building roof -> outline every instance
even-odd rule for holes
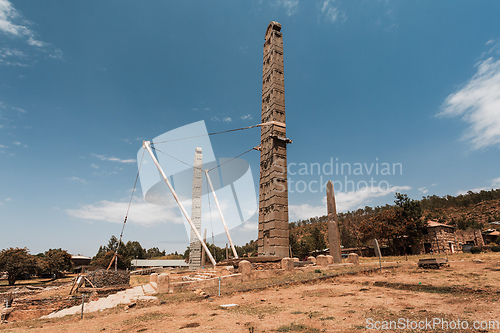
[[[489,232],[487,233],[483,232],[483,235],[490,236],[500,236],[500,231],[492,231],[494,232]]]
[[[427,227],[446,227],[455,229],[455,227],[453,226],[440,223],[437,223],[439,222],[429,220],[427,223]]]
[[[178,260],[153,260],[139,259],[135,259],[131,261],[131,265],[135,267],[189,267],[189,264],[185,262],[186,261],[182,259]]]
[[[73,255],[72,254],[71,259],[82,259],[91,260],[92,258],[81,255]]]

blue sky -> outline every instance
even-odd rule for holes
[[[395,191],[407,193],[412,199],[435,194],[440,196],[500,187],[500,25],[498,21],[499,1],[327,1],[283,0],[259,1],[93,1],[77,2],[57,0],[35,1],[0,1],[0,249],[12,246],[27,247],[34,253],[61,247],[71,252],[93,256],[112,234],[119,234],[137,171],[137,153],[144,141],[179,127],[204,119],[208,133],[259,124],[261,108],[262,49],[266,27],[271,20],[281,22],[284,42],[287,136],[294,141],[288,148],[290,221],[326,213],[322,184],[329,179],[336,180],[338,211],[392,203]],[[123,240],[138,240],[145,247],[157,246],[170,251],[184,251],[187,243],[176,207],[159,207],[144,202],[140,187],[131,205],[131,214]],[[233,157],[259,143],[259,128],[210,137],[216,157]],[[238,245],[257,238],[256,216],[233,230]],[[253,170],[254,181],[258,184],[259,153],[251,152],[243,156]],[[341,168],[333,175],[328,172],[330,165]]]

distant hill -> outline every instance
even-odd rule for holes
[[[452,225],[460,229],[475,228],[479,229],[494,228],[489,222],[500,221],[500,189],[475,193],[471,191],[465,194],[456,196],[449,195],[441,197],[435,195],[424,197],[420,200],[414,200],[420,207],[422,211],[421,218],[422,222],[432,220],[445,224]],[[305,257],[307,252],[328,247],[327,226],[327,215],[319,217],[312,217],[308,219],[290,222],[289,226],[290,234],[290,244],[294,253]],[[354,247],[366,245],[366,238],[363,233],[374,219],[385,212],[397,209],[396,205],[388,205],[384,206],[370,207],[338,214],[341,237],[341,244],[345,247]]]

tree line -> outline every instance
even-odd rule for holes
[[[39,277],[50,276],[57,278],[61,277],[63,273],[70,270],[72,266],[71,256],[66,250],[58,249],[52,249],[32,256],[27,248],[14,248],[3,249],[0,253],[0,272],[6,272],[8,276],[8,285],[14,285],[17,280],[30,277],[34,275]]]
[[[91,265],[96,268],[107,268],[117,251],[117,268],[122,269],[130,269],[132,260],[135,259],[180,259],[189,260],[189,245],[182,255],[177,252],[166,254],[165,250],[161,251],[156,247],[145,250],[138,241],[127,241],[127,244],[121,241],[118,247],[118,239],[113,235],[108,242],[108,245],[100,246],[96,255],[92,258]],[[249,256],[253,256],[257,255],[257,242],[253,240],[242,246],[234,246],[239,257]],[[208,249],[216,261],[223,261],[226,257],[226,249],[207,242]],[[228,252],[232,258],[232,251],[229,247]]]

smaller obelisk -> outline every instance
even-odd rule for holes
[[[339,232],[338,221],[336,210],[336,206],[334,192],[334,187],[332,182],[328,180],[327,187],[327,203],[328,225],[328,233],[329,247],[330,255],[333,256],[334,263],[342,263],[341,257],[340,234]]]

